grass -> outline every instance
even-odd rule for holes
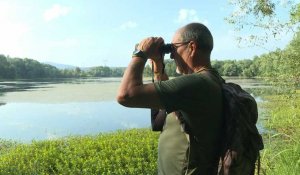
[[[291,95],[281,95],[269,96],[265,97],[266,102],[263,106],[267,112],[267,116],[265,121],[264,126],[269,129],[268,133],[264,135],[265,149],[261,152],[262,158],[262,170],[263,174],[278,175],[296,175],[300,174],[300,108],[300,93],[296,93]]]

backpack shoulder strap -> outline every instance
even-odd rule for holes
[[[204,69],[206,70],[211,74],[217,78],[219,80],[220,84],[226,83],[226,82],[221,76],[218,71],[217,71],[213,68],[209,69]]]

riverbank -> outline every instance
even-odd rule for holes
[[[297,93],[290,95],[276,95],[263,97],[267,102],[264,103],[262,107],[266,109],[266,114],[265,120],[263,123],[265,127],[270,131],[263,135],[264,139],[265,149],[261,153],[262,170],[262,174],[291,175],[296,175],[300,173],[300,108],[300,92],[298,91]]]
[[[34,141],[28,144],[22,144],[10,141],[0,140],[0,174],[146,174],[156,174],[158,132],[153,132],[149,129],[133,129],[131,130],[126,130],[92,136],[73,136],[55,140],[38,141]],[[263,123],[266,130],[263,135],[265,147],[261,152],[261,174],[274,175],[297,175],[300,171],[300,146],[299,142],[300,138],[300,92],[292,95],[273,95],[264,97],[265,102],[260,104],[265,110]]]

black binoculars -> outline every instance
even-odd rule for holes
[[[160,52],[163,56],[163,54],[167,54],[171,53],[174,49],[174,48],[173,44],[165,44],[163,45],[162,45],[160,49]]]

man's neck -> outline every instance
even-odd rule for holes
[[[202,70],[209,69],[213,68],[212,67],[210,63],[206,64],[202,64],[194,67],[194,69],[192,69],[193,74],[194,72],[198,72]]]
[[[212,67],[210,61],[210,56],[208,55],[199,55],[197,59],[194,59],[192,64],[190,68],[191,68],[191,73],[198,72],[199,70],[206,69],[211,69]]]

